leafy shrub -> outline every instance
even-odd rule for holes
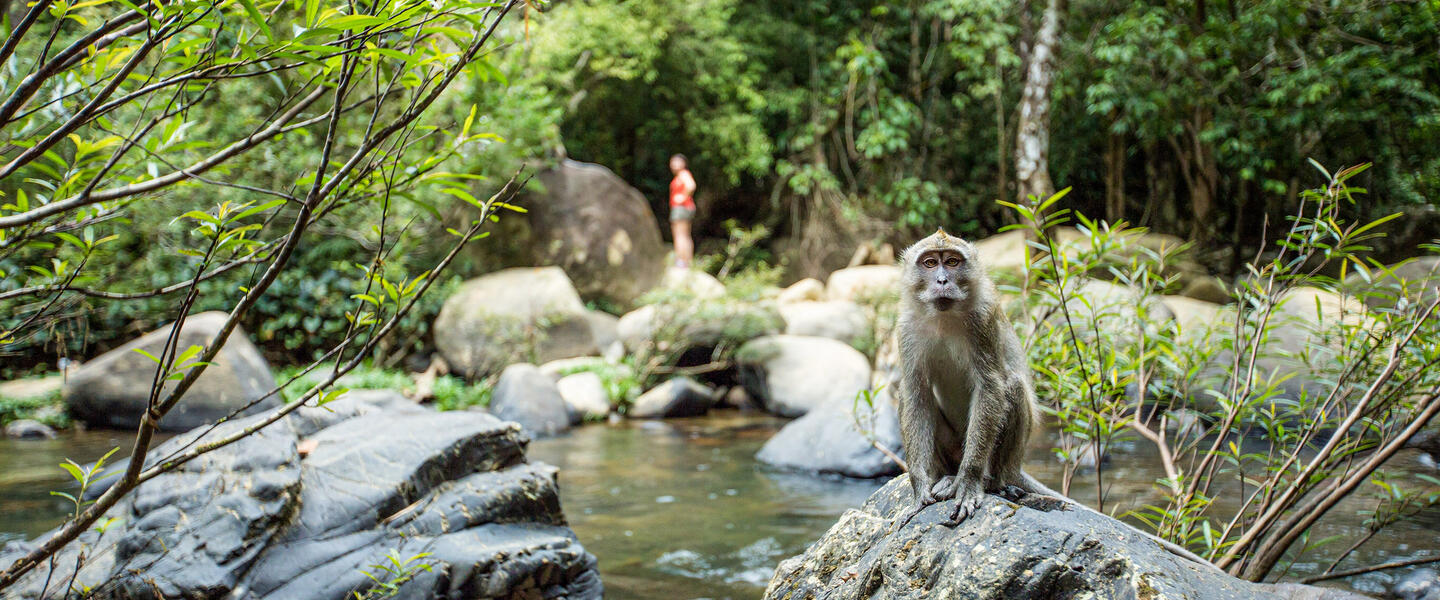
[[[485,407],[489,405],[492,389],[488,382],[472,383],[454,375],[443,375],[437,377],[433,385],[431,403],[434,408],[441,411],[460,410],[476,406]],[[408,396],[416,392],[416,381],[410,373],[401,370],[377,368],[366,365],[357,368],[339,379],[333,389],[379,389],[392,390]],[[281,391],[287,401],[301,397],[304,393],[327,376],[333,365],[322,364],[313,370],[302,375],[303,368],[293,367],[279,369],[276,374],[277,380],[282,384],[294,377],[299,377]]]
[[[0,396],[0,426],[19,420],[29,419],[38,421],[53,428],[62,429],[70,427],[72,421],[64,406],[60,389],[43,395],[13,398]]]
[[[1415,503],[1399,500],[1429,496],[1407,489],[1380,469],[1440,411],[1440,325],[1435,298],[1384,305],[1368,312],[1360,301],[1371,292],[1358,287],[1359,299],[1339,295],[1346,273],[1356,271],[1367,281],[1394,272],[1367,255],[1377,226],[1391,217],[1367,223],[1347,223],[1342,212],[1362,190],[1348,188],[1346,181],[1365,169],[1364,165],[1325,175],[1325,186],[1301,193],[1301,203],[1275,250],[1251,263],[1232,304],[1216,310],[1218,317],[1191,332],[1154,307],[1157,296],[1170,288],[1173,256],[1134,247],[1135,228],[1086,220],[1054,205],[1066,192],[1026,205],[1009,204],[1033,240],[1035,258],[1020,285],[1026,302],[1015,307],[1014,323],[1027,346],[1039,397],[1065,434],[1056,453],[1068,461],[1061,492],[1069,490],[1079,452],[1105,453],[1108,448],[1135,443],[1154,444],[1165,472],[1156,484],[1165,501],[1132,512],[1162,536],[1187,546],[1237,575],[1256,581],[1268,577],[1283,559],[1297,562],[1332,540],[1312,539],[1312,527],[1341,501],[1364,487],[1383,500],[1371,524],[1377,530],[1403,519]],[[1090,243],[1062,249],[1050,233],[1073,218]],[[1126,295],[1118,302],[1101,302],[1105,288],[1086,281],[1098,268],[1111,275]],[[1216,504],[1216,489],[1246,489],[1238,509],[1226,511]],[[1093,477],[1105,489],[1105,465],[1097,460]],[[1339,555],[1321,579],[1373,533]],[[1422,488],[1435,481],[1415,479]]]

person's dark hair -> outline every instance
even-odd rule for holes
[[[688,167],[688,159],[684,154],[676,153],[670,157],[671,162],[672,161],[678,158]]]

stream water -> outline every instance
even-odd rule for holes
[[[583,545],[597,557],[609,599],[759,598],[778,561],[802,552],[848,508],[858,507],[882,482],[829,479],[772,470],[756,464],[754,454],[786,421],[753,413],[723,412],[702,418],[587,425],[562,436],[531,442],[530,459],[559,466],[563,509]],[[49,495],[50,490],[71,490],[70,477],[56,466],[67,457],[85,465],[114,447],[129,448],[130,436],[115,432],[70,432],[53,441],[0,440],[0,541],[38,535],[59,524],[69,509],[67,500]],[[1440,546],[1440,510],[1430,510],[1384,531],[1359,549],[1341,568],[1430,555]],[[1157,462],[1140,447],[1118,448],[1106,471],[1107,513],[1161,500],[1152,483],[1159,474]],[[1362,511],[1373,507],[1371,496],[1358,494],[1340,505],[1317,527],[1311,540],[1339,535],[1337,540],[1307,554],[1289,569],[1290,579],[1322,571],[1337,554],[1364,532]],[[1026,469],[1057,490],[1062,470],[1049,451],[1055,436],[1035,436]],[[1399,573],[1383,573],[1342,580],[1331,585],[1379,595]],[[1094,476],[1077,476],[1070,492],[1076,498],[1094,505]],[[1431,471],[1408,452],[1391,461],[1390,471]],[[1221,513],[1238,503],[1238,493],[1218,492]]]

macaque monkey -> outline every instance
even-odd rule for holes
[[[1022,471],[1022,461],[1037,414],[1027,357],[1000,304],[994,284],[984,270],[973,244],[940,230],[904,251],[900,313],[897,328],[901,367],[899,413],[902,441],[918,511],[933,503],[955,500],[947,524],[954,526],[976,512],[985,493],[998,493],[1014,500],[1027,493],[1052,496],[1096,513],[1090,508],[1064,498]],[[1178,555],[1216,569],[1212,564],[1174,544],[1135,529]]]

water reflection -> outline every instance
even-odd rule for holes
[[[91,464],[113,448],[120,448],[106,464],[112,464],[127,457],[134,441],[134,432],[100,430],[96,431],[70,431],[53,440],[17,440],[0,437],[0,543],[10,539],[35,537],[61,524],[73,507],[69,500],[49,494],[53,490],[73,493],[78,487],[71,476],[58,466],[68,458],[82,465]]]
[[[846,509],[859,506],[881,483],[818,478],[769,470],[756,465],[754,454],[786,421],[766,416],[727,413],[704,418],[585,427],[559,438],[535,441],[531,446],[531,458],[560,466],[563,507],[585,548],[598,556],[608,598],[758,598],[780,560],[803,551]]]

